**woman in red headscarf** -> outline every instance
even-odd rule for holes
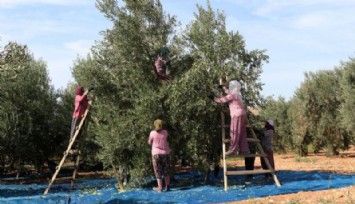
[[[75,128],[80,122],[83,117],[86,110],[88,106],[88,102],[89,102],[87,95],[90,90],[84,92],[84,88],[81,86],[80,86],[76,88],[75,93],[75,107],[74,109],[72,122],[71,126],[70,139],[72,138],[74,134]]]

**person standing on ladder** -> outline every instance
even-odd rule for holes
[[[168,58],[169,52],[170,52],[168,48],[165,46],[164,46],[161,51],[161,52],[158,56],[154,64],[155,68],[155,72],[160,80],[168,81],[172,78],[167,74],[167,67],[170,66],[170,61]]]
[[[88,109],[91,104],[89,100],[87,94],[94,88],[90,88],[84,93],[84,87],[78,86],[75,90],[75,97],[74,112],[73,112],[71,128],[69,145],[64,153],[59,165],[55,167],[55,171],[47,187],[44,192],[44,195],[47,195],[49,191],[57,177],[68,155],[73,154],[76,158],[72,161],[74,161],[74,165],[73,174],[71,178],[71,189],[73,188],[77,172],[79,167],[80,157],[80,151],[76,147],[75,141],[80,134],[82,134],[82,130],[85,128],[85,124],[87,117],[89,109]]]
[[[70,136],[70,140],[73,138],[77,125],[81,123],[80,122],[88,106],[89,102],[87,95],[92,89],[93,88],[88,89],[85,93],[84,91],[84,87],[82,86],[78,86],[75,91],[75,98],[74,109],[72,119]]]
[[[229,105],[231,121],[230,124],[230,144],[229,149],[226,153],[226,156],[230,156],[236,154],[246,154],[250,152],[248,147],[246,127],[248,123],[247,114],[244,107],[241,92],[241,84],[237,80],[233,80],[229,82],[229,86],[225,83],[221,82],[220,85],[223,89],[226,95],[226,96],[218,98],[214,97],[214,101],[218,103],[226,103]]]

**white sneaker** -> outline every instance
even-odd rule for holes
[[[231,150],[228,150],[225,154],[225,156],[231,156],[235,153]]]

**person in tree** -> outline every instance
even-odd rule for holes
[[[93,88],[88,89],[85,93],[84,91],[84,87],[82,86],[78,86],[75,91],[74,109],[72,117],[71,129],[70,136],[70,140],[73,138],[76,127],[80,124],[80,122],[83,117],[86,110],[88,106],[89,102],[87,95],[92,89]]]
[[[246,127],[248,123],[247,115],[244,107],[243,102],[242,96],[240,91],[241,89],[241,84],[237,80],[233,80],[229,82],[229,88],[227,83],[219,85],[224,89],[226,96],[218,98],[214,97],[214,101],[218,103],[226,103],[229,105],[231,121],[230,124],[230,139],[231,137],[229,149],[226,153],[226,156],[230,156],[234,154],[245,154],[250,152],[248,147]]]
[[[155,72],[160,80],[169,80],[171,79],[169,75],[167,75],[167,67],[170,66],[170,61],[168,57],[170,51],[169,50],[167,47],[163,47],[160,54],[158,56],[154,64],[155,68]]]
[[[168,131],[164,129],[163,128],[163,121],[159,119],[158,119],[154,121],[154,130],[151,131],[149,137],[148,142],[152,147],[152,152],[151,150],[153,167],[158,186],[152,189],[158,192],[162,192],[163,188],[163,176],[165,180],[165,189],[166,191],[170,191],[170,179],[169,175],[170,161],[169,155],[171,150],[170,151],[169,145],[167,140],[168,136]]]
[[[274,159],[273,152],[273,146],[272,142],[273,136],[275,132],[273,121],[274,120],[267,120],[266,122],[265,120],[264,134],[261,140],[261,144],[269,162],[272,168],[275,169]],[[264,158],[261,157],[261,164],[263,169],[268,169],[268,167]],[[266,174],[265,175],[265,179],[271,179],[272,175],[268,173]]]

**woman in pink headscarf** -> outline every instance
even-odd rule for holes
[[[76,88],[75,93],[75,105],[73,115],[72,122],[71,126],[70,139],[72,138],[75,131],[75,128],[80,122],[83,117],[86,110],[88,106],[88,102],[89,102],[87,95],[90,90],[89,90],[84,93],[84,88],[81,86],[80,86]]]
[[[163,177],[165,181],[165,189],[166,191],[170,191],[170,179],[169,175],[170,161],[169,156],[171,149],[170,151],[169,144],[167,138],[168,138],[168,134],[167,130],[163,129],[163,121],[159,119],[158,119],[154,121],[154,130],[151,131],[149,137],[148,142],[152,147],[152,159],[153,167],[158,186],[153,188],[153,190],[160,192],[164,191],[163,190],[163,179],[162,181]]]
[[[214,98],[214,101],[218,103],[226,103],[229,105],[231,121],[230,126],[230,139],[231,137],[229,149],[226,153],[226,157],[235,154],[250,153],[249,149],[247,139],[246,127],[248,123],[247,114],[244,107],[242,97],[240,90],[241,89],[241,85],[237,80],[229,81],[229,88],[226,84],[222,86],[226,96],[219,98]]]

